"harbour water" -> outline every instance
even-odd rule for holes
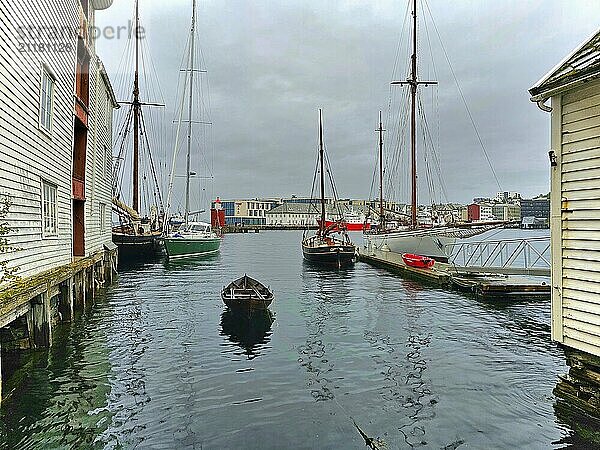
[[[57,326],[53,348],[21,355],[21,368],[4,379],[4,398],[0,412],[0,449],[65,448],[341,449],[364,448],[365,443],[353,422],[369,436],[380,438],[390,448],[561,448],[587,446],[600,442],[592,424],[560,412],[552,391],[560,376],[567,372],[563,351],[550,341],[550,301],[484,302],[458,293],[427,287],[361,263],[341,273],[319,270],[303,264],[300,246],[301,233],[289,232],[226,235],[219,256],[192,261],[164,262],[124,270],[117,284],[96,297],[95,303],[72,323]],[[271,307],[273,318],[258,315],[251,323],[227,312],[218,295],[221,287],[245,272],[270,285],[277,297]]]

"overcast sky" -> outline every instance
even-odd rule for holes
[[[324,108],[325,137],[340,197],[368,198],[375,161],[377,114],[381,108],[387,118],[391,79],[403,75],[408,62],[401,51],[396,72],[394,66],[398,44],[402,49],[410,35],[401,32],[407,5],[406,0],[328,0],[324,1],[211,0],[199,2],[199,34],[210,86],[212,131],[214,136],[214,192],[224,198],[266,197],[310,194],[314,166],[318,107]],[[477,127],[504,190],[519,191],[528,196],[549,191],[548,160],[550,116],[529,101],[527,89],[598,28],[600,21],[600,2],[596,0],[429,0],[429,7]],[[434,112],[431,126],[439,131],[439,156],[450,201],[468,202],[475,196],[494,195],[499,189],[487,164],[429,19],[429,40],[421,34],[419,48],[428,54],[430,41],[439,83],[437,89],[439,116]],[[146,33],[145,43],[153,61],[166,105],[165,126],[170,130],[176,104],[179,69],[189,29],[192,0],[142,0],[140,9]],[[100,39],[96,48],[118,90],[125,66],[120,62],[127,39]],[[98,27],[126,25],[133,12],[133,0],[117,0],[109,10],[97,12]],[[157,156],[165,161],[171,139],[169,131]],[[423,55],[423,77],[432,76],[424,60],[432,58]],[[384,123],[385,129],[395,129],[392,123]],[[401,97],[392,92],[394,102]]]

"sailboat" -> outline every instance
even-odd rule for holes
[[[151,259],[160,255],[160,240],[162,232],[162,226],[161,221],[164,215],[163,203],[149,142],[147,138],[147,131],[142,107],[151,106],[165,106],[155,103],[141,101],[140,90],[140,33],[135,32],[135,67],[132,96],[132,100],[120,103],[129,105],[124,121],[119,130],[120,139],[117,143],[119,148],[114,167],[113,178],[114,182],[113,189],[112,209],[118,216],[120,224],[112,228],[112,239],[119,249],[119,261],[133,260],[144,260]],[[132,170],[131,178],[132,188],[132,204],[128,205],[121,197],[123,187],[127,187],[124,178],[125,167],[124,161],[130,137],[133,141]],[[141,216],[140,187],[140,180],[150,178],[152,186],[145,186],[145,192],[153,191],[148,202],[149,215]],[[140,27],[139,12],[139,1],[135,1],[135,18],[136,30]],[[148,173],[146,177],[144,173],[144,167],[140,168],[141,154],[146,154],[145,167]]]
[[[325,156],[323,138],[322,110],[319,108],[319,159],[320,185],[320,216],[316,233],[308,236],[306,230],[303,235],[302,246],[303,256],[308,262],[341,267],[350,265],[355,262],[357,250],[351,241],[345,228],[343,219],[326,226],[325,177]],[[335,191],[332,178],[332,187],[335,196]],[[331,172],[328,168],[328,171],[331,177]],[[337,203],[336,198],[333,199]]]
[[[213,231],[209,223],[190,220],[190,217],[198,213],[190,211],[190,177],[192,176],[191,165],[192,131],[192,124],[198,122],[193,120],[194,92],[194,74],[200,71],[195,68],[196,11],[196,0],[193,0],[189,52],[187,56],[188,66],[185,70],[184,88],[179,111],[179,117],[174,147],[172,167],[170,176],[167,206],[167,213],[170,208],[173,192],[173,187],[182,119],[187,87],[189,89],[187,125],[187,138],[185,200],[185,208],[183,224],[177,231],[169,233],[168,226],[168,221],[165,221],[165,231],[167,235],[164,239],[165,250],[169,259],[173,259],[196,256],[203,256],[217,253],[220,249],[221,239],[220,235]]]
[[[438,81],[426,81],[418,79],[417,68],[417,0],[412,0],[412,20],[413,24],[411,66],[410,76],[404,81],[392,81],[392,85],[408,86],[410,90],[410,170],[411,192],[410,217],[407,224],[401,223],[407,221],[386,221],[386,215],[384,209],[383,186],[383,127],[380,112],[379,125],[379,194],[379,224],[375,229],[363,231],[363,240],[367,253],[373,250],[389,251],[404,254],[411,254],[424,256],[442,262],[448,262],[453,247],[457,239],[475,236],[502,225],[502,223],[493,223],[476,226],[469,224],[462,225],[456,224],[439,224],[426,226],[418,222],[417,183],[417,125],[416,121],[417,111],[417,91],[420,86],[436,85]]]

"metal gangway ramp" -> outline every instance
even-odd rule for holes
[[[449,264],[462,272],[472,272],[493,273],[509,275],[550,276],[550,236],[522,238],[516,238],[496,240],[460,241],[448,247]]]

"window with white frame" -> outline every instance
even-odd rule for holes
[[[57,186],[42,180],[42,213],[43,235],[46,237],[51,236],[55,236],[58,234],[57,213]]]
[[[104,203],[99,203],[99,211],[100,231],[104,232],[106,225],[106,204]]]
[[[42,68],[42,73],[40,95],[39,123],[46,131],[51,131],[52,124],[53,102],[55,79],[46,68]]]

